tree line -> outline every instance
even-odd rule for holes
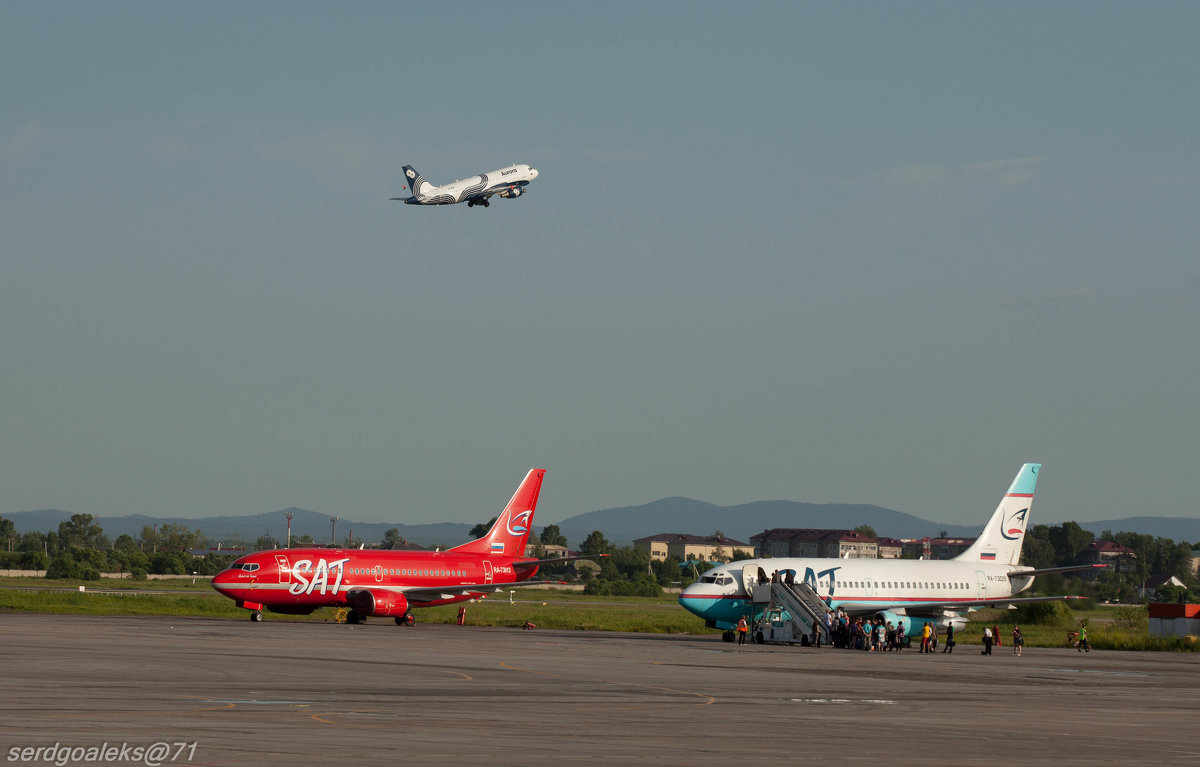
[[[239,549],[197,557],[188,552],[210,543],[200,531],[181,525],[144,526],[139,537],[124,534],[111,541],[91,514],[74,514],[52,531],[17,534],[13,522],[0,516],[0,569],[45,570],[48,578],[98,579],[101,572],[128,573],[139,579],[151,574],[217,574],[245,552]],[[1138,588],[1152,575],[1173,575],[1185,584],[1185,588],[1165,586],[1155,598],[1175,602],[1200,583],[1192,567],[1190,544],[1144,534],[1103,530],[1099,537],[1072,521],[1053,526],[1036,525],[1028,530],[1023,546],[1021,563],[1038,569],[1083,564],[1087,547],[1094,542],[1112,541],[1131,551],[1117,560],[1116,567],[1101,571],[1094,580],[1075,575],[1040,577],[1036,583],[1039,591],[1058,593],[1065,589],[1101,600],[1135,601]],[[607,554],[590,565],[543,565],[538,577],[583,579],[586,593],[598,595],[656,596],[666,587],[689,584],[711,563],[670,558],[652,561],[648,551],[613,544],[597,529],[579,543],[580,554]],[[531,555],[546,559],[548,547],[569,546],[558,525],[550,524],[531,540]],[[395,527],[373,546],[389,549],[405,543]],[[716,559],[727,561],[753,558],[753,552],[736,549],[717,553]],[[270,536],[261,536],[250,546],[237,547],[264,550],[282,546]],[[471,535],[477,538],[487,534],[495,518],[472,528]],[[307,534],[292,541],[295,546],[315,545]],[[875,536],[870,526],[856,527],[860,533]]]
[[[1021,564],[1037,568],[1061,567],[1085,564],[1085,549],[1094,542],[1112,541],[1131,551],[1091,579],[1079,574],[1041,576],[1034,582],[1038,593],[1059,594],[1069,592],[1102,601],[1137,602],[1139,589],[1152,575],[1172,575],[1185,584],[1183,588],[1168,585],[1159,588],[1152,598],[1156,601],[1173,602],[1188,598],[1189,592],[1200,586],[1200,579],[1192,568],[1192,544],[1144,534],[1104,530],[1098,537],[1072,521],[1053,526],[1037,525],[1028,531],[1023,546]],[[580,553],[611,555],[598,561],[599,569],[586,578],[585,592],[601,595],[650,596],[661,593],[661,587],[690,584],[711,563],[696,561],[689,564],[674,557],[661,561],[651,561],[649,552],[629,546],[618,547],[609,542],[600,531],[593,531],[580,546]],[[753,552],[734,550],[727,553],[719,552],[715,559],[730,561],[753,558]],[[866,524],[855,529],[865,535],[875,537],[875,532]]]
[[[99,579],[101,573],[128,573],[134,578],[143,578],[150,574],[188,574],[213,575],[226,568],[241,552],[194,557],[188,550],[203,547],[206,542],[202,532],[182,525],[165,524],[160,527],[144,526],[139,537],[123,534],[112,541],[91,514],[74,514],[53,530],[44,533],[33,531],[18,535],[11,520],[0,518],[0,569],[46,570],[46,577],[91,580]]]
[[[1098,537],[1073,521],[1054,526],[1036,525],[1027,531],[1022,551],[1021,563],[1037,568],[1085,564],[1085,550],[1094,542],[1112,542],[1129,549],[1130,553],[1117,558],[1113,566],[1100,571],[1093,582],[1079,575],[1049,576],[1036,582],[1040,588],[1069,588],[1101,600],[1129,602],[1136,601],[1138,589],[1153,575],[1174,576],[1186,585],[1182,588],[1173,586],[1160,587],[1154,601],[1174,602],[1186,597],[1186,592],[1194,590],[1200,582],[1192,568],[1191,552],[1196,548],[1190,543],[1144,534],[1103,530]]]

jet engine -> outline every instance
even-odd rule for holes
[[[902,612],[880,611],[874,614],[873,618],[896,625],[899,621],[903,621],[906,634],[911,637],[920,637],[923,626],[927,625],[936,626],[940,634],[944,634],[947,627],[953,623],[956,631],[960,631],[966,624],[967,620],[953,613],[947,613],[944,617],[936,618],[906,615]]]
[[[347,593],[347,598],[351,607],[362,616],[403,616],[408,611],[409,603],[404,594],[388,591],[355,590]]]
[[[510,189],[500,193],[500,196],[504,198],[515,198],[521,196],[523,193],[523,189],[519,187],[514,187]]]

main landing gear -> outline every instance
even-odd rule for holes
[[[484,199],[474,200],[468,200],[468,207],[473,207],[477,205],[487,208],[491,206],[489,202],[485,197]]]
[[[346,616],[346,623],[354,625],[366,624],[367,616],[355,610],[350,610]],[[415,623],[415,617],[411,612],[407,612],[402,616],[396,616],[394,620],[398,626],[412,627]]]
[[[256,610],[251,612],[249,617],[252,622],[263,622],[263,616],[262,611]]]

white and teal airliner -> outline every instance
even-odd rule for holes
[[[1036,569],[1018,564],[1040,464],[1024,464],[978,538],[964,553],[951,560],[793,558],[761,558],[731,562],[711,569],[681,593],[679,601],[684,608],[704,619],[707,626],[730,631],[744,614],[756,619],[763,606],[750,601],[754,585],[778,572],[783,577],[790,574],[795,582],[806,582],[832,611],[840,608],[851,616],[879,617],[894,624],[903,621],[909,635],[918,636],[925,624],[961,629],[967,620],[962,614],[981,607],[1006,607],[1028,602],[1068,599],[1072,597],[1015,597],[1033,584],[1034,575],[1083,569],[1079,567]]]
[[[390,198],[411,205],[449,205],[466,201],[469,207],[480,206],[489,208],[489,198],[493,196],[509,199],[514,199],[526,193],[528,185],[540,175],[537,170],[526,164],[516,164],[440,186],[433,185],[410,165],[402,166],[412,195],[405,197]]]

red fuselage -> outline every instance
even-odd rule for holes
[[[460,602],[499,590],[499,585],[528,581],[537,571],[540,562],[524,556],[545,469],[531,469],[485,536],[441,552],[346,549],[286,549],[261,552],[242,557],[213,579],[213,588],[250,611],[252,620],[261,621],[264,607],[276,612],[306,614],[324,606],[351,608],[346,619],[355,624],[367,616],[393,616],[400,622],[412,624],[410,609]]]
[[[261,552],[242,557],[212,580],[213,588],[248,609],[268,608],[278,612],[308,612],[326,606],[349,606],[347,593],[353,591],[400,594],[412,591],[426,592],[422,599],[405,599],[411,607],[426,607],[463,601],[482,596],[493,589],[471,590],[472,586],[510,583],[527,580],[537,572],[538,566],[509,556],[484,556],[452,552],[425,552],[330,549],[287,549]],[[427,592],[432,589],[446,592],[430,598]]]

